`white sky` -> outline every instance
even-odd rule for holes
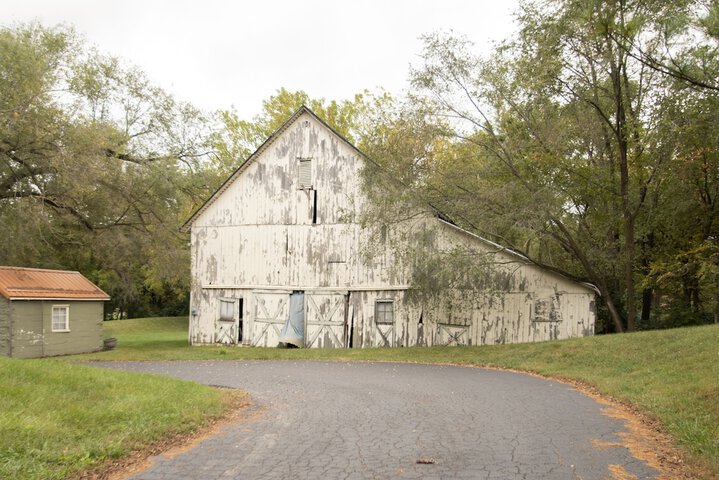
[[[475,43],[479,52],[488,52],[493,42],[507,38],[516,30],[512,15],[517,7],[517,0],[368,0],[349,2],[326,0],[287,1],[283,0],[245,2],[216,0],[0,0],[0,26],[11,26],[15,23],[36,20],[46,25],[69,24],[100,50],[141,68],[154,82],[180,99],[207,110],[235,108],[242,118],[250,118],[259,112],[262,102],[280,88],[306,91],[310,97],[343,100],[365,89],[376,90],[380,87],[396,95],[406,89],[409,65],[417,62],[422,46],[420,35],[441,30],[465,35]]]

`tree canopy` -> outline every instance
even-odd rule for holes
[[[148,81],[142,73],[88,47],[70,28],[45,28],[35,24],[0,30],[0,224],[3,240],[0,264],[80,269],[111,294],[114,304],[129,312],[151,313],[151,304],[168,306],[173,312],[185,308],[189,269],[186,242],[176,230],[178,219],[188,215],[193,202],[204,194],[193,175],[202,169],[204,119],[197,110],[174,99]]]
[[[0,264],[80,270],[112,296],[110,307],[130,316],[183,313],[188,309],[190,272],[188,237],[178,231],[180,226],[258,146],[300,106],[306,104],[351,140],[360,132],[361,120],[372,96],[364,92],[345,102],[310,98],[305,92],[281,90],[264,102],[261,113],[246,121],[230,110],[207,114],[186,103],[180,102],[150,82],[142,72],[92,48],[70,28],[29,24],[0,30],[0,228],[3,248],[0,252]]]
[[[490,56],[476,56],[473,45],[462,37],[440,33],[426,34],[420,62],[410,70],[411,90],[401,98],[363,92],[346,101],[314,99],[304,92],[279,89],[251,120],[229,110],[207,114],[155,87],[141,71],[93,49],[70,28],[32,24],[0,28],[0,212],[0,264],[79,269],[113,296],[112,307],[132,315],[186,312],[190,274],[188,239],[177,228],[298,106],[305,104],[373,159],[366,184],[375,231],[419,208],[428,209],[470,231],[518,251],[537,263],[593,283],[601,293],[600,331],[623,331],[707,322],[719,320],[719,132],[719,6],[706,0],[527,0],[520,5],[518,36],[498,45]],[[448,258],[430,258],[416,270],[433,291],[452,281],[488,289],[486,265],[455,252]]]
[[[717,62],[716,5],[693,1],[628,0],[624,1],[558,0],[523,3],[519,15],[520,35],[500,45],[488,59],[473,55],[473,44],[460,37],[442,34],[426,35],[422,62],[411,71],[413,89],[409,101],[381,127],[388,135],[374,139],[373,156],[419,195],[465,228],[509,246],[533,259],[536,263],[560,269],[597,285],[604,303],[605,331],[624,331],[668,325],[709,321],[718,311],[716,198],[719,167],[715,133],[717,91],[715,86]],[[378,195],[377,203],[393,201]]]

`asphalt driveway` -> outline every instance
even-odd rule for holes
[[[623,422],[602,414],[600,404],[568,386],[522,374],[474,368],[404,364],[249,361],[113,362],[101,366],[167,375],[207,384],[241,388],[251,394],[253,413],[246,420],[225,427],[222,433],[171,459],[158,455],[150,468],[132,478],[148,480],[205,479],[610,479],[616,470],[640,478],[656,478],[659,473],[633,457],[625,447],[611,445],[620,442],[617,433],[625,430]]]

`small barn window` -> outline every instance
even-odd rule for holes
[[[51,330],[54,332],[65,332],[69,331],[69,306],[67,305],[52,306]]]
[[[375,306],[375,322],[378,324],[394,324],[394,302],[391,300],[377,300]]]
[[[220,299],[220,321],[234,321],[235,313],[235,299]]]
[[[299,189],[308,189],[312,188],[311,163],[312,165],[311,158],[299,158],[298,175],[298,181]]]

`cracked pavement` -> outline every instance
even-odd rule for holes
[[[602,405],[564,384],[518,373],[464,367],[414,364],[265,361],[175,361],[171,362],[117,362],[97,364],[106,367],[167,375],[210,385],[240,388],[250,393],[252,405],[245,419],[225,426],[222,431],[173,458],[154,456],[150,468],[130,478],[141,480],[202,479],[492,479],[611,479],[610,466],[623,468],[625,472],[639,479],[658,478],[660,473],[634,457],[621,445],[598,449],[592,442],[620,442],[616,432],[626,431],[623,422],[601,414]],[[417,460],[433,460],[434,464],[417,464]]]

